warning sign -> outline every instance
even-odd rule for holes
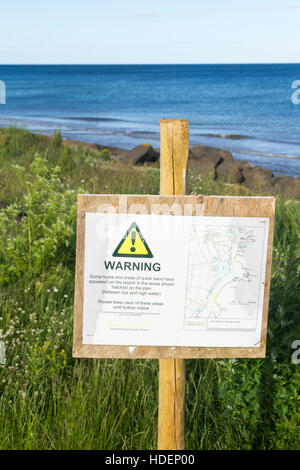
[[[78,214],[75,306],[74,315],[74,357],[157,357],[161,358],[172,357],[264,357],[265,353],[274,214],[274,198],[243,198],[216,196],[128,196],[127,206],[131,213],[125,211],[124,196],[92,195],[80,195],[78,201]],[[137,204],[144,204],[149,213],[132,213]],[[175,215],[174,203],[181,207],[181,215]]]
[[[117,247],[113,253],[112,257],[124,257],[147,258],[153,258],[153,255],[137,224],[133,222],[127,231]]]
[[[151,215],[151,224],[147,214],[86,213],[85,223],[84,293],[83,316],[83,344],[146,346],[227,347],[259,347],[261,334],[268,233],[268,218],[249,217]]]

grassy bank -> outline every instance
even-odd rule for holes
[[[116,193],[157,194],[159,190],[159,168],[128,168],[112,162],[107,151],[97,152],[88,148],[64,146],[59,132],[51,139],[12,128],[0,131],[0,226],[0,328],[7,352],[6,364],[0,367],[0,449],[156,449],[158,369],[157,360],[97,360],[72,358],[73,295],[74,283],[76,209],[76,193]],[[277,199],[270,305],[267,356],[266,360],[187,360],[186,437],[188,449],[300,449],[300,365],[291,363],[292,343],[300,338],[300,216],[298,203]],[[198,194],[248,194],[243,187],[222,184],[192,173],[188,180],[188,192]]]

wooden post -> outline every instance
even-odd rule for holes
[[[160,359],[159,368],[159,402],[158,425],[158,450],[183,450],[185,446],[184,425],[185,415],[184,411],[185,405],[185,364],[184,359],[174,359]],[[160,154],[160,194],[167,195],[184,195],[186,187],[186,172],[189,149],[188,120],[160,120],[160,133],[161,137]]]

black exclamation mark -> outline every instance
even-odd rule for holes
[[[132,247],[130,249],[131,252],[135,252],[136,250],[136,248],[134,246],[136,239],[136,231],[132,230],[131,233],[131,237]]]

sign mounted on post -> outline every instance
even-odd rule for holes
[[[264,357],[265,351],[274,216],[274,197],[247,198],[206,196],[82,196],[78,197],[78,222],[74,338],[74,357]]]

